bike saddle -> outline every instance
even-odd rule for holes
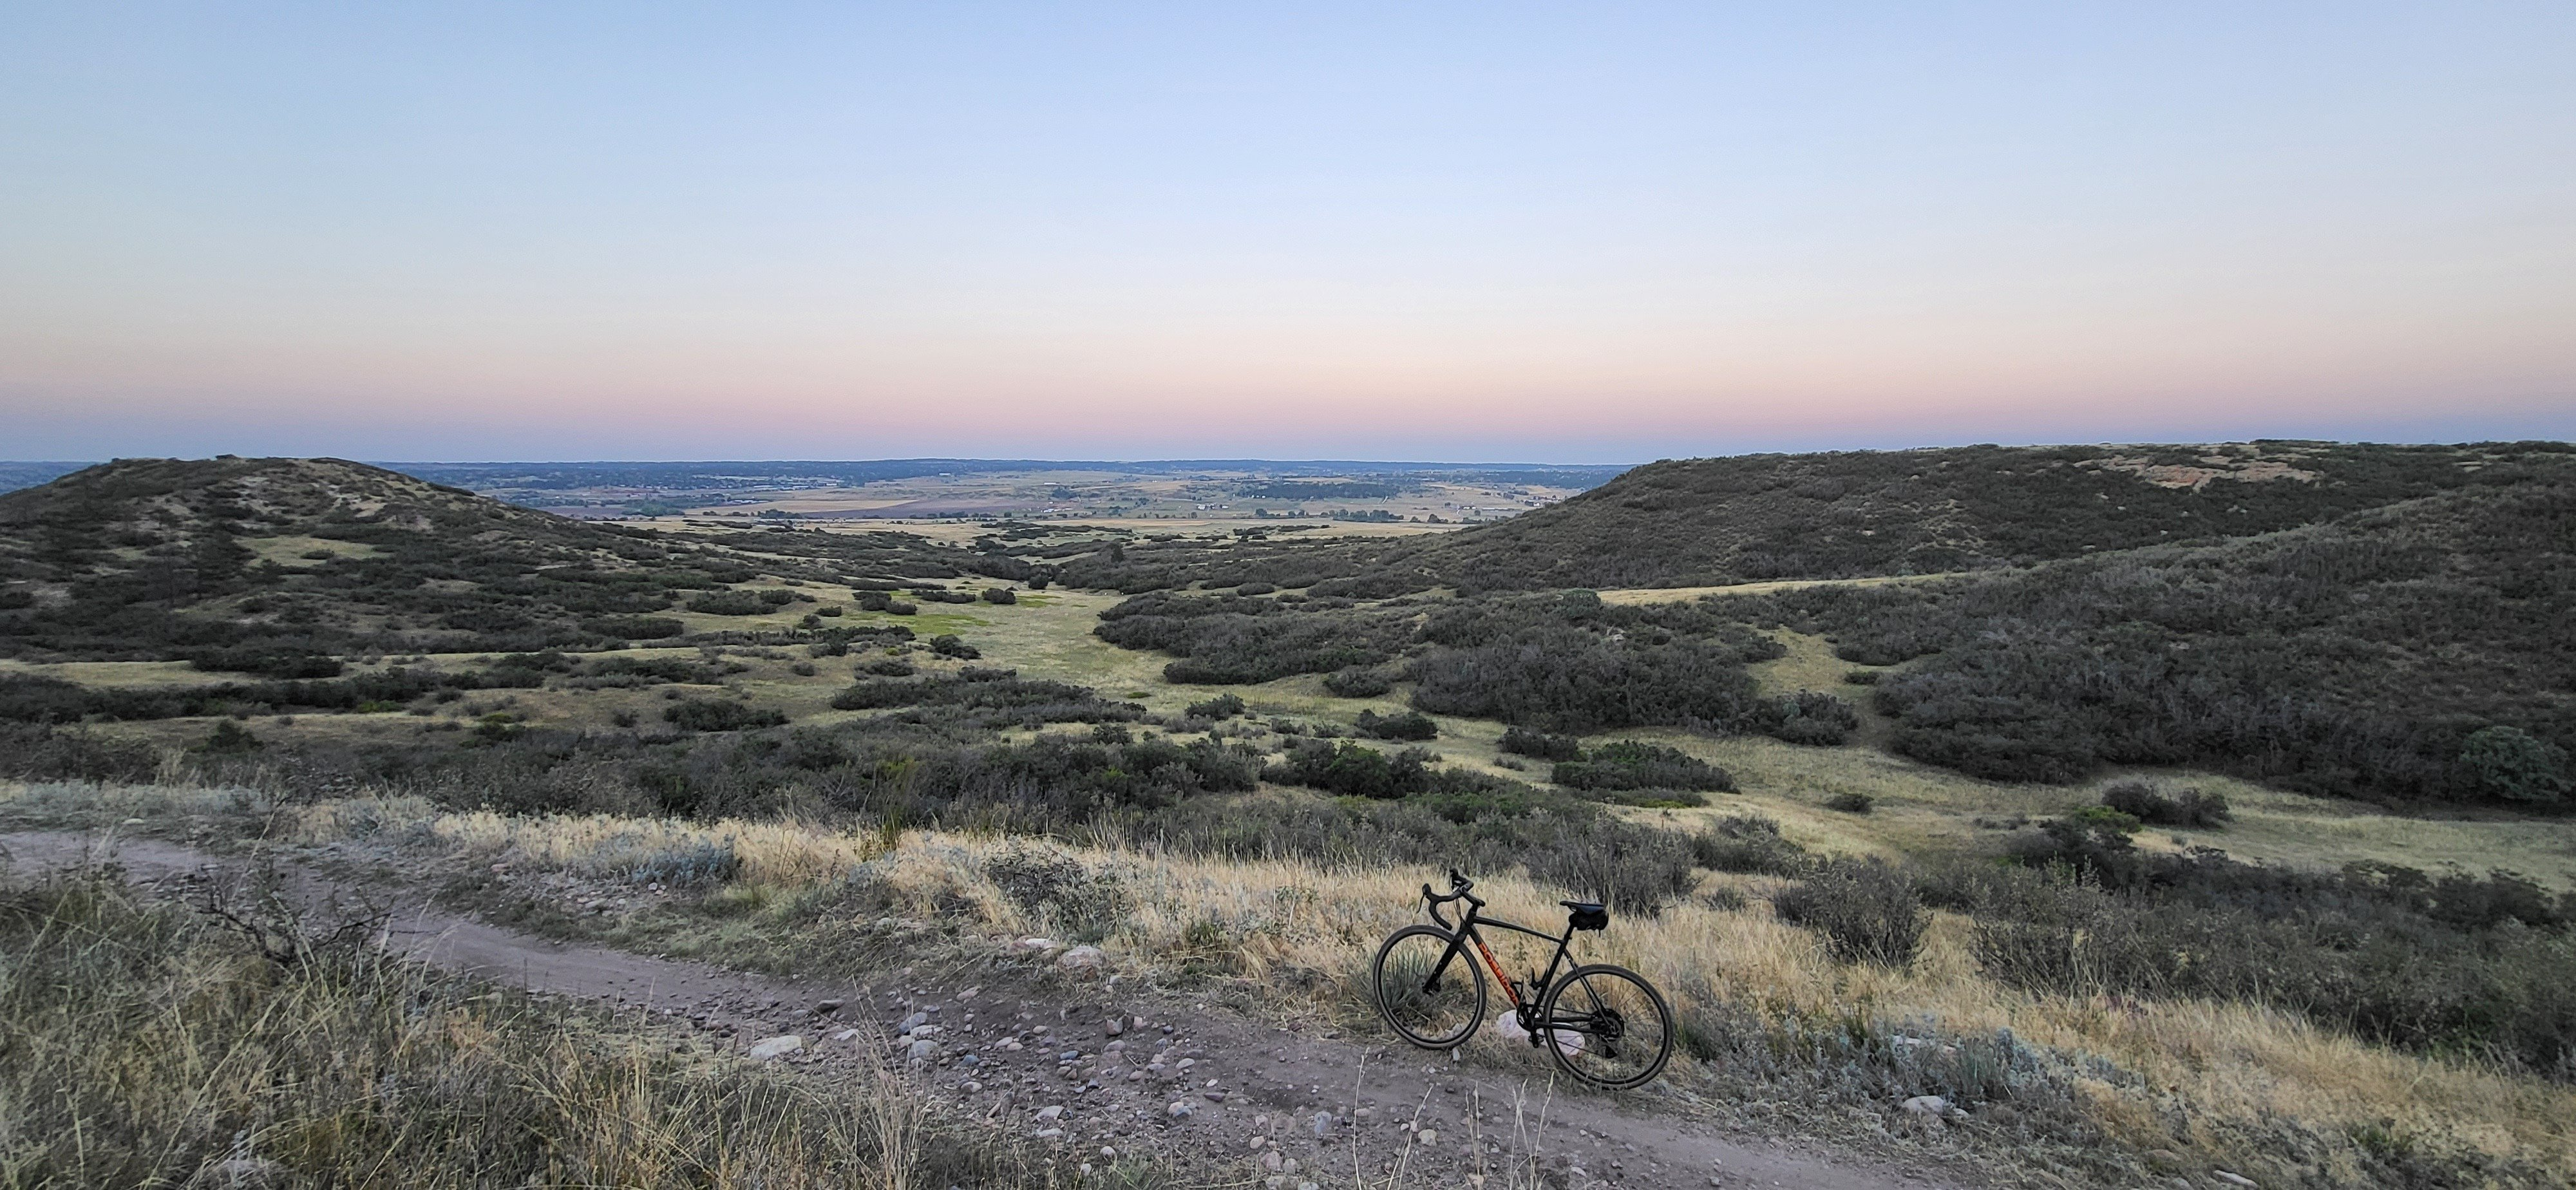
[[[1570,911],[1570,925],[1576,930],[1599,930],[1605,928],[1610,917],[1606,905],[1567,900],[1559,902]]]

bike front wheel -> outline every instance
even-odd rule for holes
[[[1672,1014],[1662,994],[1640,976],[1624,968],[1606,964],[1577,967],[1548,991],[1540,1016],[1546,1034],[1542,1041],[1560,1067],[1577,1079],[1603,1087],[1627,1088],[1641,1085],[1655,1077],[1667,1063],[1675,1041]]]
[[[1470,1038],[1483,1019],[1488,997],[1485,979],[1470,950],[1451,951],[1457,935],[1432,925],[1415,925],[1395,932],[1382,944],[1371,967],[1374,996],[1381,1015],[1398,1034],[1415,1046],[1437,1050],[1451,1049]]]

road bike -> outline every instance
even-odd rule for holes
[[[1481,914],[1486,902],[1472,895],[1473,882],[1452,869],[1449,894],[1436,896],[1428,883],[1421,890],[1433,925],[1416,924],[1393,932],[1380,947],[1371,968],[1376,1004],[1389,1025],[1410,1044],[1429,1050],[1449,1050],[1465,1042],[1485,1020],[1488,969],[1512,1002],[1512,1017],[1534,1046],[1546,1049],[1564,1071],[1583,1082],[1610,1088],[1638,1087],[1656,1076],[1668,1061],[1674,1042],[1673,1016],[1663,995],[1640,975],[1613,964],[1581,964],[1557,975],[1568,961],[1570,940],[1577,931],[1598,931],[1608,926],[1609,909],[1599,904],[1562,900],[1570,915],[1565,932],[1558,936]],[[1546,971],[1533,974],[1526,986],[1508,976],[1481,935],[1482,926],[1512,930],[1555,943]],[[1464,900],[1466,907],[1455,926],[1440,913],[1441,904]]]

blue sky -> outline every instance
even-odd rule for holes
[[[320,452],[383,459],[973,456],[1498,458],[1609,461],[1758,449],[2063,440],[2576,437],[2576,8],[2560,5],[1773,6],[732,5],[5,6],[0,69],[0,456]]]

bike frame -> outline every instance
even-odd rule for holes
[[[1541,1022],[1536,1020],[1537,1006],[1569,957],[1570,940],[1575,931],[1570,920],[1563,935],[1552,935],[1501,919],[1481,916],[1484,901],[1462,892],[1445,897],[1432,895],[1427,885],[1423,891],[1432,920],[1453,934],[1452,942],[1423,984],[1425,993],[1433,990],[1452,962],[1458,959],[1470,941],[1513,1004],[1517,1018],[1534,1046],[1540,1044]],[[1516,981],[1512,980],[1481,936],[1481,925],[1490,925],[1530,935],[1554,943],[1554,950],[1544,974],[1538,975],[1525,1000]],[[1461,899],[1467,904],[1455,926],[1440,914],[1440,902]]]

